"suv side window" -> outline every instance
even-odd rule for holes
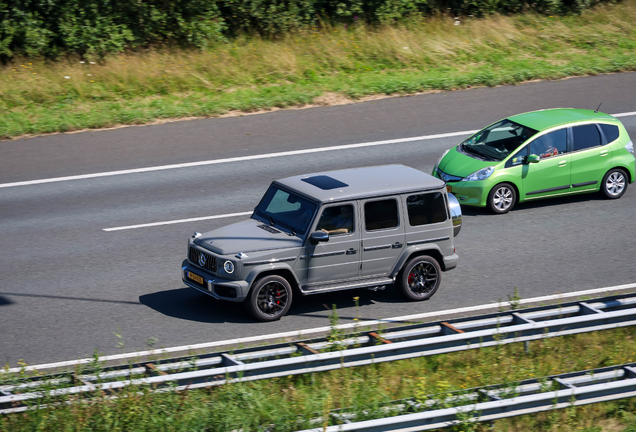
[[[321,230],[333,235],[346,234],[354,232],[354,214],[353,205],[348,204],[346,205],[334,206],[325,208],[317,225],[317,230]]]
[[[616,140],[619,136],[619,130],[618,126],[614,125],[606,124],[600,124],[600,126],[607,140],[607,143],[610,143]]]
[[[559,129],[561,130],[554,131],[539,137],[530,143],[530,154],[539,155],[542,159],[562,154],[567,151],[567,129]]]
[[[595,147],[601,145],[601,137],[597,128],[596,124],[590,124],[586,125],[576,126],[572,127],[573,137],[573,151],[583,150],[589,148]]]
[[[365,216],[365,227],[367,231],[371,231],[385,229],[393,228],[399,225],[397,202],[395,199],[388,199],[384,200],[366,202],[364,206]]]
[[[412,226],[417,226],[435,223],[444,222],[447,218],[445,201],[442,193],[439,192],[416,195],[412,195],[407,198],[407,209],[409,220],[409,224]]]

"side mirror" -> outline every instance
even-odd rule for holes
[[[532,154],[526,157],[526,163],[538,163],[540,160],[540,156],[533,154]]]
[[[315,245],[321,242],[325,242],[329,241],[329,233],[328,233],[324,231],[314,231],[316,232],[312,232],[310,236],[310,240],[311,244]]]

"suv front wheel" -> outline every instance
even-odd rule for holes
[[[441,280],[441,270],[440,266],[436,260],[429,256],[418,256],[408,261],[403,268],[398,281],[398,290],[408,299],[414,301],[419,301],[426,300],[433,296],[440,284]]]
[[[260,321],[274,321],[279,319],[286,314],[291,305],[292,297],[292,291],[290,285],[286,279],[277,275],[270,275],[257,280],[254,284],[247,299],[247,307],[253,316]]]

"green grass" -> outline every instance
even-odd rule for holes
[[[376,95],[410,94],[424,91],[460,89],[472,86],[489,86],[603,73],[636,70],[636,0],[628,0],[618,4],[599,6],[578,16],[550,17],[531,14],[510,17],[494,16],[482,19],[465,18],[456,26],[453,19],[441,17],[403,23],[392,27],[368,28],[362,26],[304,30],[277,40],[243,37],[228,43],[215,45],[204,51],[149,51],[109,57],[99,64],[81,63],[78,58],[55,62],[24,59],[1,67],[0,79],[0,139],[43,133],[146,123],[164,119],[222,115],[231,111],[246,112],[311,104],[327,104],[335,98],[359,99]]]
[[[385,417],[374,409],[391,400],[414,397],[421,399],[427,395],[488,385],[632,362],[636,360],[635,343],[636,327],[531,342],[529,354],[525,352],[523,344],[512,344],[495,347],[314,374],[227,385],[205,389],[179,392],[153,393],[146,387],[129,387],[115,400],[107,394],[100,394],[96,400],[15,414],[0,416],[0,431],[153,431],[290,431],[319,425],[305,423],[309,419],[323,417],[327,421],[329,412],[339,408],[347,408],[364,418]],[[636,431],[636,397],[609,403],[597,404],[498,421],[492,430],[505,432],[581,431],[594,432],[627,430]],[[489,425],[481,425],[480,430],[491,430]]]

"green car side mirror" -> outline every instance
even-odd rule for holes
[[[526,157],[526,163],[538,163],[540,160],[540,156],[533,154],[532,154]]]

